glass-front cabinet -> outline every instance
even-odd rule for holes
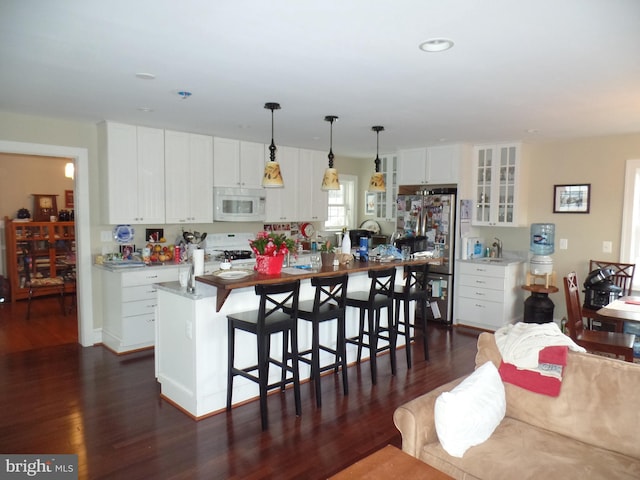
[[[379,157],[381,161],[380,169],[385,179],[386,191],[376,193],[375,217],[384,221],[395,222],[396,216],[396,205],[395,203],[397,195],[397,166],[398,162],[396,153]]]
[[[65,282],[65,292],[75,292],[76,258],[75,227],[74,222],[28,222],[14,221],[5,217],[5,225],[7,260],[7,269],[11,287],[11,301],[28,298],[27,278],[36,279],[62,277]],[[56,288],[49,291],[42,287],[38,289],[39,294],[56,293]]]
[[[473,220],[473,225],[484,226],[518,226],[524,224],[525,220],[519,208],[520,204],[519,198],[523,197],[519,180],[522,176],[522,165],[519,145],[515,144],[508,145],[480,146],[475,148],[475,163],[474,174],[475,196],[475,210]]]

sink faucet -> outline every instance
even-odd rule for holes
[[[496,258],[502,258],[503,254],[503,246],[502,242],[499,238],[495,237],[494,240],[495,240],[493,244],[492,245],[494,249]]]

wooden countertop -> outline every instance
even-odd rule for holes
[[[276,275],[268,275],[255,272],[245,277],[238,279],[225,279],[215,274],[200,276],[196,277],[196,280],[206,284],[217,288],[217,311],[220,311],[226,299],[232,290],[240,288],[252,287],[259,284],[271,284],[298,279],[302,280],[309,279],[314,277],[340,275],[345,273],[349,274],[384,269],[388,268],[392,266],[396,267],[411,264],[421,264],[428,263],[432,265],[438,265],[442,264],[443,258],[423,258],[405,261],[401,260],[396,260],[389,262],[361,262],[357,261],[337,266],[325,267],[314,270],[301,270],[295,274],[284,271],[280,274]]]

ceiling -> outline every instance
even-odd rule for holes
[[[333,149],[336,156],[374,157],[376,142],[372,125],[384,125],[380,138],[380,153],[446,142],[540,141],[640,131],[640,1],[636,0],[200,0],[3,0],[0,9],[0,110],[96,123],[104,119],[270,143],[270,112],[263,108],[265,102],[279,102],[283,108],[275,113],[275,144],[328,150],[329,124],[323,121],[325,115],[340,116],[333,128]],[[425,53],[417,45],[432,37],[448,37],[456,43],[450,51]],[[137,73],[152,73],[155,79],[138,79]],[[193,95],[183,100],[178,91],[190,91]]]

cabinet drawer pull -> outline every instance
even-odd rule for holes
[[[475,283],[483,285],[487,283],[485,281],[477,280],[476,279]]]
[[[485,296],[485,293],[479,292],[475,292],[475,295],[478,296]]]
[[[149,275],[151,276],[147,276],[144,278],[151,279],[155,279],[159,277],[156,275]]]
[[[475,306],[479,308],[486,308],[484,305],[478,304],[476,302]]]

